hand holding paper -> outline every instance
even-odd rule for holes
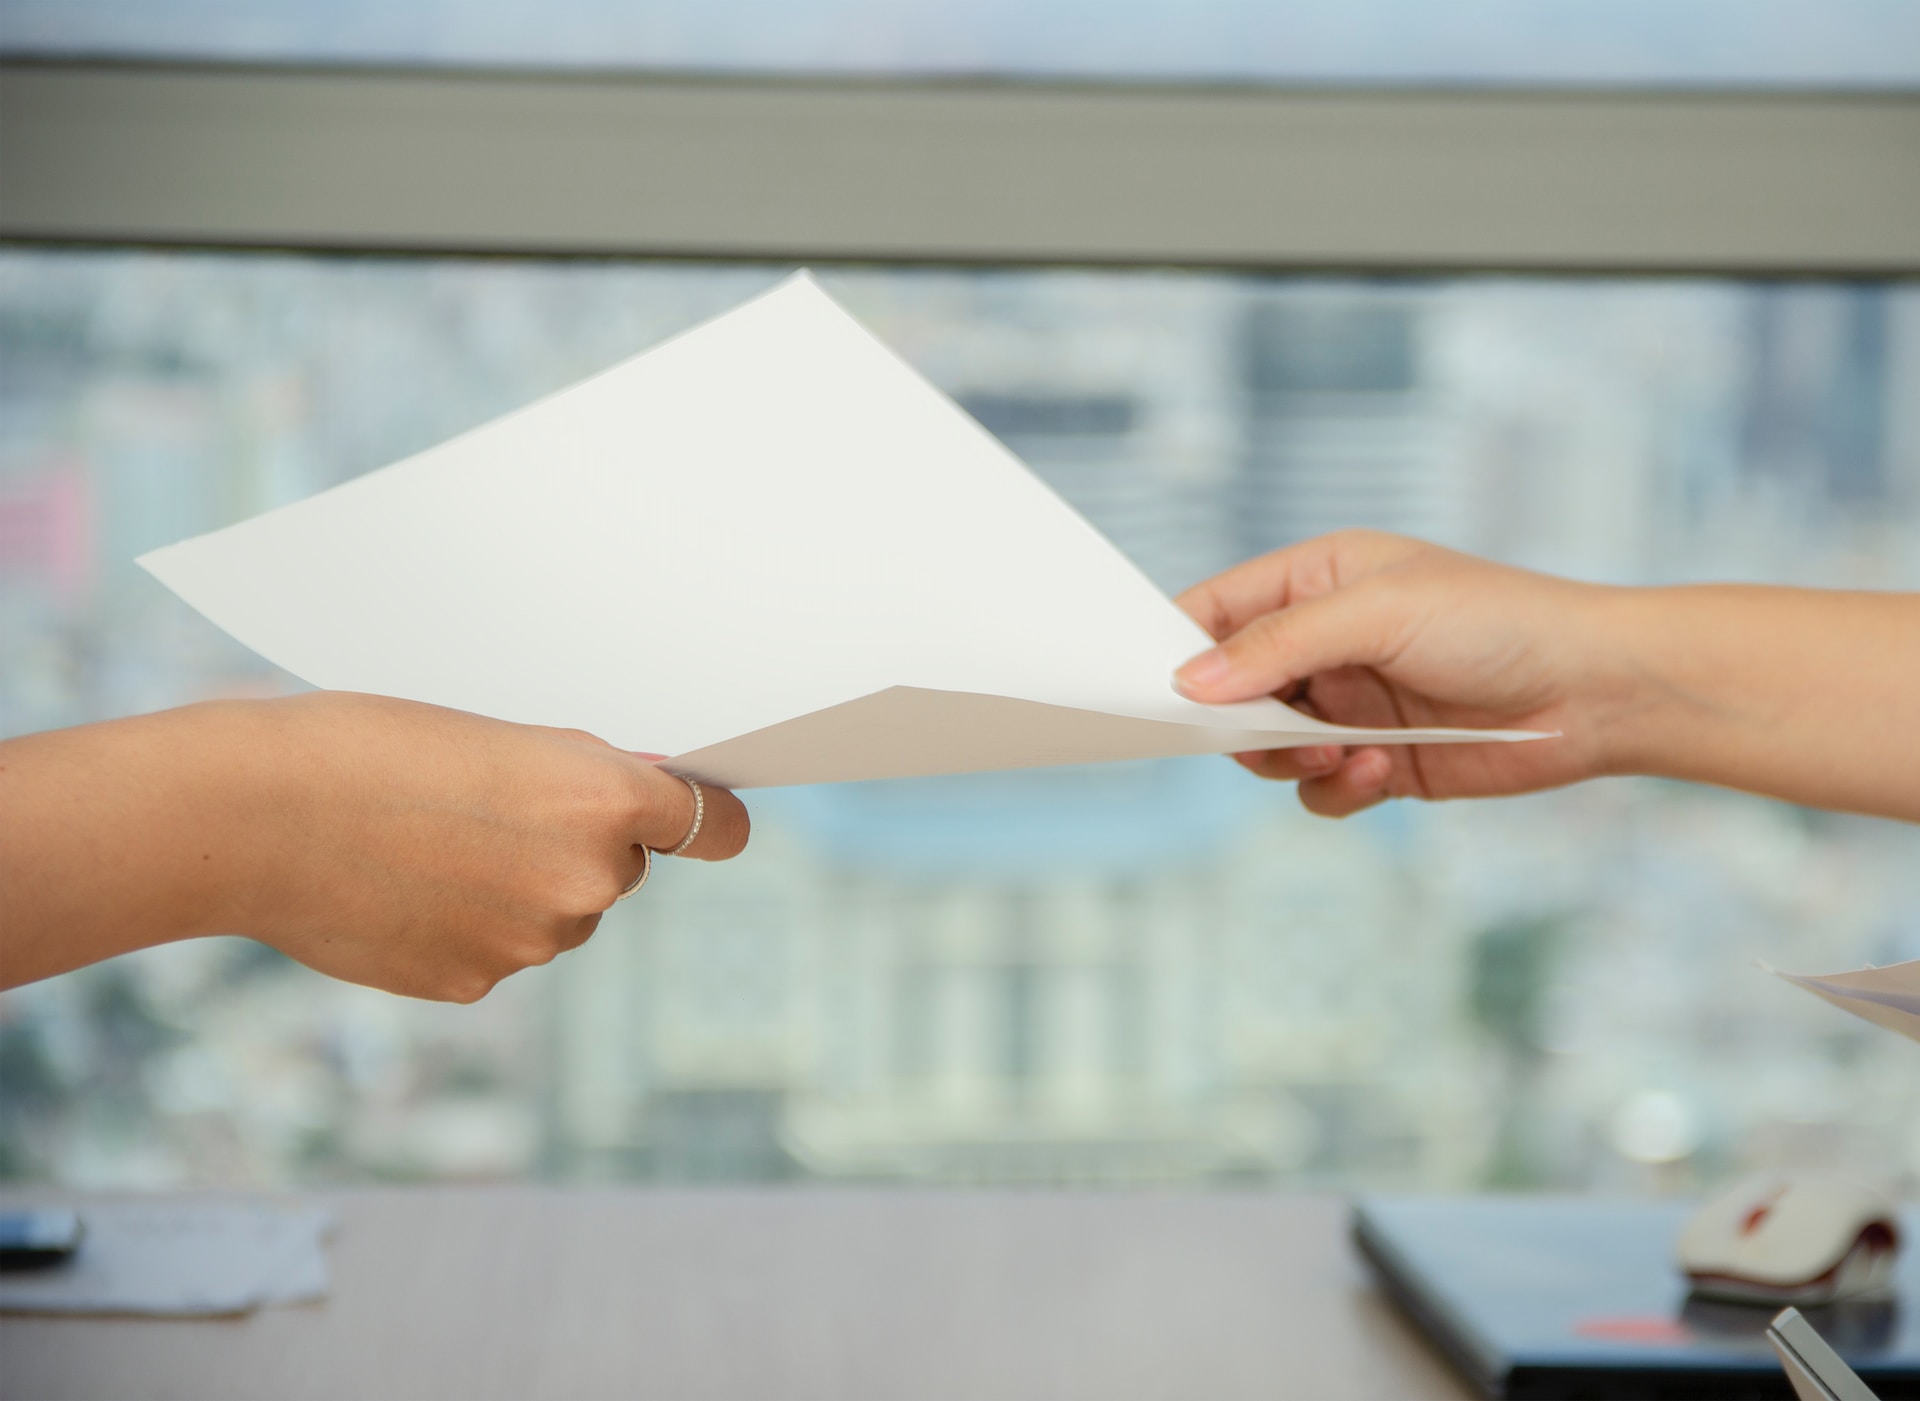
[[[1543,743],[1413,748],[1380,745],[1300,747],[1238,755],[1244,766],[1265,777],[1300,781],[1300,799],[1312,812],[1342,817],[1391,796],[1439,799],[1522,793],[1569,784],[1606,771],[1602,712],[1620,688],[1610,673],[1636,665],[1631,653],[1609,656],[1595,634],[1597,588],[1485,561],[1413,539],[1357,529],[1319,537],[1244,563],[1183,593],[1178,601],[1220,644],[1182,667],[1178,684],[1200,702],[1234,702],[1279,691],[1320,717],[1359,728],[1505,725],[1555,734]]]
[[[213,702],[0,741],[0,889],[6,893],[0,988],[155,944],[214,934],[246,934],[331,977],[413,996],[471,1002],[514,971],[546,962],[589,938],[607,908],[649,868],[646,848],[704,860],[728,860],[747,844],[749,820],[740,800],[712,786],[697,800],[688,784],[593,737],[385,697],[326,691],[269,699]]]
[[[1632,588],[1582,583],[1481,560],[1419,541],[1370,531],[1342,531],[1248,561],[1184,593],[1181,602],[1222,644],[1181,671],[1183,688],[1197,700],[1219,704],[1283,689],[1325,718],[1362,728],[1386,724],[1519,727],[1560,733],[1542,744],[1309,750],[1240,756],[1256,773],[1300,782],[1301,801],[1313,811],[1340,817],[1386,797],[1452,798],[1526,793],[1604,775],[1647,774],[1706,782],[1822,807],[1920,820],[1920,748],[1910,741],[1920,717],[1920,595],[1732,585]]]
[[[1205,706],[1174,693],[1170,673],[1210,640],[1134,567],[981,428],[853,321],[803,274],[731,313],[561,393],[401,463],[235,527],[151,553],[141,562],[195,607],[261,653],[317,686],[420,700],[522,722],[586,729],[624,748],[668,754],[671,770],[735,788],[1335,743],[1481,741],[1522,735],[1379,725],[1348,732],[1264,698]]]

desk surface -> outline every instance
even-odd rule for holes
[[[338,1213],[329,1301],[224,1321],[0,1318],[0,1394],[10,1398],[670,1397],[675,1398],[1151,1398],[1460,1398],[1468,1395],[1371,1287],[1345,1239],[1345,1206],[1328,1198],[789,1190],[726,1192],[475,1189],[320,1194]]]

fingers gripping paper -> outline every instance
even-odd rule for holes
[[[256,519],[148,554],[140,562],[193,606],[264,656],[319,687],[393,695],[525,722],[589,730],[625,748],[668,754],[673,771],[740,788],[1381,739],[1442,741],[1518,737],[1477,732],[1339,730],[1269,700],[1224,707],[1197,706],[1172,692],[1170,671],[1210,640],[1111,545],[989,435],[800,274],[736,310],[571,388],[402,462]]]

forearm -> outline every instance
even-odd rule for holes
[[[134,949],[222,930],[232,892],[245,882],[237,869],[257,833],[259,808],[249,770],[258,768],[259,751],[246,743],[250,703],[236,702],[191,707],[0,742],[0,986],[14,986]]]
[[[1610,771],[1654,774],[1738,788],[1813,806],[1920,821],[1920,596],[1733,586],[1608,590],[1600,608],[1601,645],[1624,659],[1632,678],[1608,723]]]

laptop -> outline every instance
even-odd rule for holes
[[[1694,1300],[1673,1261],[1673,1244],[1693,1204],[1561,1197],[1377,1198],[1358,1201],[1351,1220],[1354,1240],[1392,1299],[1483,1396],[1511,1401],[1635,1401],[1695,1398],[1794,1398],[1795,1392],[1767,1335],[1778,1308]],[[1910,1208],[1901,1217],[1905,1244],[1893,1296],[1804,1309],[1804,1319],[1883,1401],[1920,1400],[1920,1212]]]

